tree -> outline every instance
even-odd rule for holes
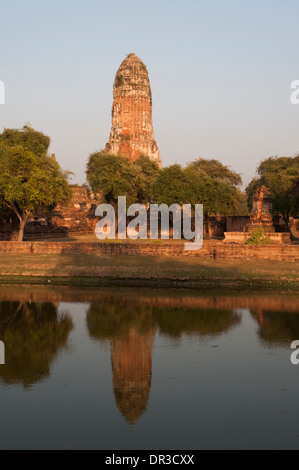
[[[218,214],[227,215],[231,215],[244,210],[244,196],[238,187],[242,182],[241,176],[220,163],[218,160],[210,160],[198,159],[190,163],[183,169],[180,165],[176,164],[161,170],[155,185],[155,196],[156,202],[170,205],[174,203],[183,204],[190,203],[194,209],[196,204],[202,204],[204,212],[207,231],[208,216]]]
[[[247,198],[248,208],[250,212],[252,208],[253,200],[254,196],[258,188],[262,185],[261,182],[260,178],[255,177],[250,181],[246,187],[245,191],[247,195]]]
[[[24,125],[22,129],[4,129],[3,133],[0,136],[0,144],[3,144],[8,147],[21,146],[32,152],[34,155],[39,156],[46,155],[48,151],[50,144],[50,137],[46,135],[41,132],[34,130],[29,124]]]
[[[161,170],[154,186],[154,195],[155,201],[159,204],[164,203],[170,206],[175,203],[181,205],[188,202],[187,189],[187,185],[188,183],[182,166],[178,164],[174,164]]]
[[[198,158],[188,164],[188,166],[192,169],[202,170],[205,174],[211,178],[222,182],[231,186],[239,187],[242,183],[241,175],[232,170],[227,166],[223,165],[220,161],[214,159],[208,160],[209,159]]]
[[[234,203],[235,189],[228,184],[212,178],[202,170],[198,168],[190,166],[187,166],[185,170],[185,174],[188,184],[187,198],[189,203],[193,206],[196,204],[203,204],[204,208],[204,212],[206,216],[216,214],[229,215],[232,209]]]
[[[17,131],[15,130],[10,134],[14,136],[12,139],[0,137],[0,203],[12,211],[18,219],[19,225],[18,241],[23,241],[24,229],[29,217],[39,210],[49,210],[55,207],[59,203],[67,203],[71,197],[71,190],[68,184],[68,180],[70,173],[62,170],[55,159],[46,155],[46,146],[42,144],[42,136],[38,135],[38,143],[33,137],[35,131],[31,130],[28,131],[32,138],[29,144],[15,144],[19,140]],[[20,130],[20,135],[24,138],[24,130]],[[46,136],[44,142],[49,141]],[[32,146],[34,151],[28,149]],[[38,155],[37,151],[43,151]],[[3,132],[9,134],[8,130]]]
[[[293,157],[270,157],[261,162],[257,170],[258,178],[254,178],[249,184],[246,189],[250,203],[255,193],[257,188],[263,185],[267,186],[270,190],[273,198],[273,209],[274,213],[281,214],[285,223],[286,227],[292,238],[294,239],[290,225],[290,217],[296,217],[299,213],[299,154]]]
[[[160,173],[160,169],[158,165],[154,162],[147,156],[140,156],[134,163],[137,173],[136,177],[137,195],[137,201],[142,204],[146,204],[151,202],[153,198],[154,194],[154,186]]]
[[[214,159],[208,160],[202,158],[198,158],[188,164],[185,170],[189,183],[189,190],[192,203],[199,203],[203,204],[206,223],[208,220],[208,216],[218,214],[226,216],[238,214],[244,211],[244,196],[239,187],[242,183],[241,175],[228,168],[219,161]]]
[[[249,213],[248,204],[248,197],[245,191],[241,191],[239,188],[235,188],[234,191],[233,201],[232,206],[231,206],[229,215],[232,216],[248,216],[250,212]]]
[[[116,207],[118,200],[118,196],[126,196],[128,205],[137,202],[137,194],[136,179],[137,173],[136,168],[131,161],[127,158],[108,153],[103,150],[102,151],[93,153],[89,156],[86,173],[87,175],[87,180],[94,193],[101,193],[104,201]]]

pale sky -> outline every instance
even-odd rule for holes
[[[262,159],[275,155],[292,156],[299,152],[299,105],[291,105],[291,81],[299,80],[298,46],[299,42],[299,0],[263,0],[247,2],[240,0],[155,0],[149,1],[117,0],[111,2],[99,0],[2,0],[0,13],[0,79],[6,86],[5,105],[0,105],[0,132],[5,127],[21,128],[26,121],[52,138],[51,149],[62,167],[76,173],[73,182],[84,183],[86,162],[90,153],[105,147],[110,132],[113,82],[118,67],[128,53],[135,52],[148,67],[153,97],[153,120],[155,137],[161,153],[163,166],[175,163],[183,164],[198,157],[215,158],[242,174],[245,184],[253,177],[257,166]]]

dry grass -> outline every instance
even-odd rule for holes
[[[0,276],[25,276],[58,277],[93,277],[123,279],[179,279],[190,280],[209,279],[222,281],[227,280],[259,281],[264,280],[299,282],[299,277],[298,267],[296,263],[288,262],[265,261],[217,260],[197,258],[177,257],[173,258],[162,256],[151,257],[143,256],[109,256],[77,255],[1,254],[0,261]]]

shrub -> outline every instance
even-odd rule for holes
[[[264,244],[268,244],[270,241],[269,237],[267,235],[267,229],[263,227],[258,227],[252,230],[251,237],[245,242],[248,244],[257,244],[259,245]]]
[[[115,86],[117,87],[121,87],[119,86],[123,85],[124,80],[122,75],[120,73],[118,76],[117,74],[115,81]]]

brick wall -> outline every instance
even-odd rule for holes
[[[117,256],[126,255],[167,256],[183,256],[204,258],[225,259],[264,260],[289,261],[299,261],[299,245],[285,244],[287,245],[244,245],[217,243],[206,243],[200,250],[194,251],[184,251],[184,243],[134,243],[130,242],[118,243],[99,242],[91,243],[57,242],[8,242],[2,241],[0,244],[0,253],[11,253],[60,254],[86,254],[102,256],[117,255]]]
[[[227,218],[227,227],[226,231],[229,232],[243,232],[244,227],[249,223],[250,217],[248,216],[232,216]]]

